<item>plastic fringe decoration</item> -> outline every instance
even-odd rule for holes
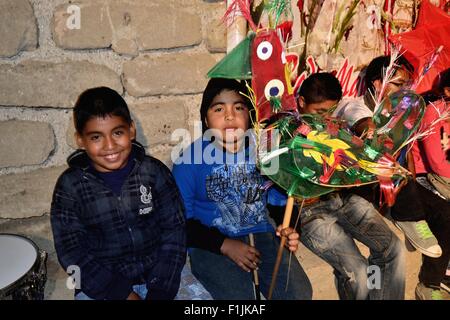
[[[256,32],[257,27],[253,21],[251,13],[250,4],[250,0],[234,0],[229,6],[222,19],[222,21],[228,28],[232,24],[237,16],[242,15],[248,22],[252,30]]]

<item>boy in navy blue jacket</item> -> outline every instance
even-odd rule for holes
[[[185,260],[186,247],[184,210],[178,190],[171,173],[167,167],[156,159],[146,155],[143,147],[134,141],[136,132],[127,104],[117,92],[104,86],[87,90],[80,95],[74,109],[74,119],[76,130],[76,140],[80,149],[68,158],[69,168],[60,176],[55,187],[51,209],[51,222],[56,251],[60,263],[65,270],[71,265],[80,269],[80,283],[74,299],[172,299],[176,296],[180,282],[180,276]]]

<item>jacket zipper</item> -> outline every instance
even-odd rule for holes
[[[122,203],[121,196],[118,196],[117,198],[119,206],[119,214],[122,216],[123,220],[127,227],[130,237],[131,241],[132,251],[135,252],[135,238],[134,240],[132,229],[130,225],[129,225],[125,215],[123,212],[122,207]]]
[[[124,223],[126,223],[130,237],[131,241],[132,248],[132,252],[135,253],[136,251],[135,240],[133,236],[133,233],[132,228],[129,224],[125,213],[123,213],[121,196],[119,196],[118,199],[119,203],[120,213],[124,220]],[[126,178],[122,186],[121,191],[120,190],[122,196],[124,186],[126,185],[130,177],[137,171],[138,166],[139,165],[135,164],[128,176]],[[137,162],[135,158],[133,161]]]
[[[117,200],[118,200],[119,214],[121,216],[124,223],[127,227],[128,232],[129,232],[131,243],[133,253],[135,253],[136,246],[135,245],[135,238],[134,240],[132,229],[127,220],[126,216],[123,211],[122,206],[122,197],[118,195]],[[122,195],[122,190],[129,178],[129,177],[133,175],[137,169],[138,165],[135,165],[128,176],[125,180],[122,186],[121,193]],[[86,172],[84,176],[88,179],[89,179],[88,175],[90,175],[96,180],[103,185],[104,185],[103,181],[99,180],[96,176],[89,174],[91,173],[86,174]]]

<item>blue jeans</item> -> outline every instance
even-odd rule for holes
[[[193,273],[197,278],[210,293],[214,299],[225,300],[255,300],[253,285],[253,274],[245,272],[230,259],[228,257],[197,248],[192,248],[189,250],[191,264]],[[279,270],[275,288],[273,292],[272,299],[296,300],[308,300],[312,299],[312,288],[308,278],[298,261],[293,254],[289,271],[289,252],[285,248]],[[261,293],[267,298],[278,248],[280,241],[274,234],[270,233],[254,233],[255,242],[255,246],[261,254],[261,263],[259,266],[258,273]],[[235,239],[248,243],[248,237],[240,237]],[[285,290],[286,280],[289,275],[289,282],[287,290]]]
[[[181,274],[181,278],[180,287],[175,300],[210,300],[213,298],[211,296],[196,278],[194,277],[188,264],[185,264],[182,270]],[[133,285],[133,291],[139,295],[141,299],[145,299],[148,291],[145,283],[138,285]],[[94,300],[83,292],[79,292],[75,297],[75,300]]]
[[[325,199],[304,208],[301,213],[301,240],[303,244],[333,267],[336,278],[338,292],[341,299],[386,299],[393,300],[404,299],[405,285],[405,262],[403,245],[383,220],[382,216],[378,212],[370,203],[357,195],[351,194],[343,198],[337,192]],[[370,255],[368,259],[363,256],[357,247],[354,238],[370,248]],[[376,269],[375,273],[371,272]]]

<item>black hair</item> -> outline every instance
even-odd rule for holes
[[[450,98],[446,96],[445,92],[445,88],[450,87],[450,68],[447,69],[439,73],[435,78],[432,85],[432,89],[424,93],[422,93],[422,96],[427,104],[431,103],[429,102],[434,102],[443,98],[447,101]]]
[[[129,109],[125,101],[119,93],[112,89],[107,87],[95,87],[87,90],[80,94],[74,107],[74,123],[76,130],[81,135],[86,124],[91,118],[98,117],[116,116],[120,117],[130,125],[131,125],[132,121]]]
[[[391,57],[389,56],[380,56],[373,59],[366,68],[365,79],[366,90],[370,90],[374,94],[374,87],[373,82],[377,80],[382,80],[384,75],[384,70],[389,66]],[[397,70],[403,67],[410,73],[414,73],[414,67],[409,63],[407,59],[401,56],[396,59],[395,64],[397,65],[396,70]]]
[[[325,72],[311,74],[308,78],[306,78],[299,89],[298,96],[304,98],[306,104],[317,103],[323,102],[329,100],[335,100],[339,101],[342,97],[342,89],[340,84],[337,78],[333,74]]]
[[[439,94],[442,95],[444,94],[444,90],[446,87],[450,87],[450,68],[448,68],[440,73],[438,77],[439,77],[439,79],[437,89]]]
[[[253,112],[253,106],[249,99],[244,95],[249,95],[248,94],[248,90],[246,86],[244,81],[241,82],[237,80],[232,79],[220,78],[211,78],[208,83],[203,93],[203,95],[200,110],[200,115],[202,126],[203,133],[208,129],[206,124],[206,120],[207,112],[211,105],[213,99],[223,91],[233,91],[241,95],[245,104],[250,112]]]

